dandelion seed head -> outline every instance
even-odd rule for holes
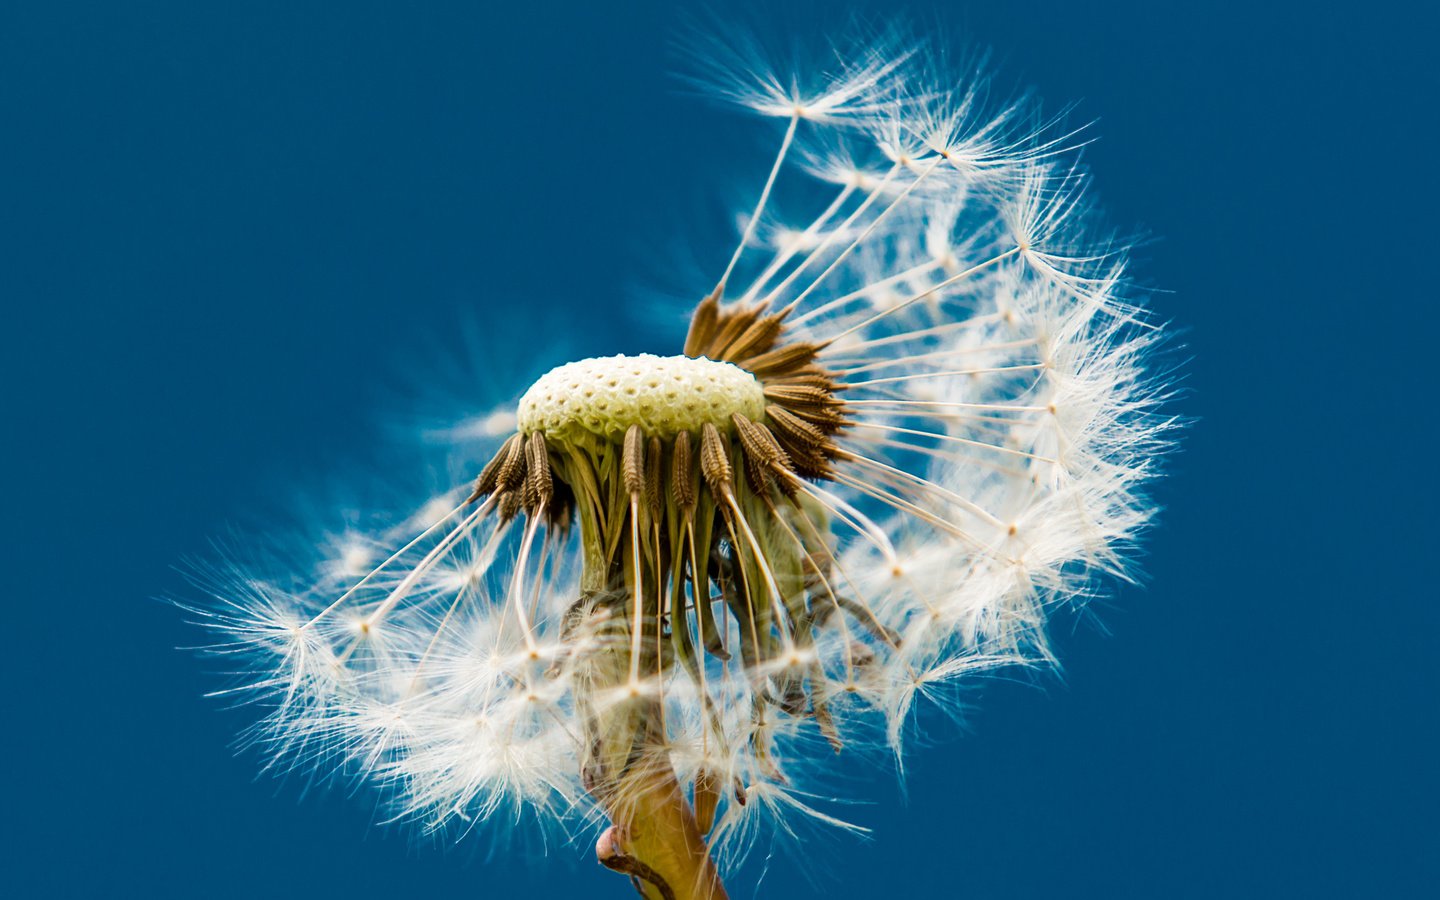
[[[210,649],[247,670],[234,694],[268,707],[252,739],[288,767],[334,766],[381,783],[394,796],[398,814],[438,828],[527,812],[571,830],[646,814],[657,793],[686,797],[696,830],[724,863],[737,861],[762,834],[795,836],[801,822],[848,828],[810,788],[828,783],[834,753],[900,755],[915,706],[923,701],[958,715],[958,688],[999,667],[1051,662],[1045,627],[1053,610],[1092,597],[1100,575],[1131,577],[1126,555],[1154,513],[1144,493],[1175,422],[1159,412],[1167,390],[1148,362],[1162,336],[1129,296],[1124,246],[1096,226],[1074,132],[1024,98],[998,99],[972,59],[957,85],[948,61],[885,41],[830,56],[820,70],[783,74],[756,45],[706,43],[697,78],[748,110],[785,121],[774,163],[739,218],[742,233],[725,269],[695,288],[698,303],[671,356],[610,356],[567,363],[533,382],[515,408],[493,410],[452,431],[451,440],[502,442],[471,484],[428,499],[390,525],[321,540],[312,570],[271,578],[230,571],[210,580],[218,601],[195,612],[220,638]]]

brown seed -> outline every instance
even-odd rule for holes
[[[842,406],[843,402],[831,392],[818,387],[803,385],[777,385],[767,384],[764,388],[764,393],[767,399],[773,402],[782,404],[791,409],[800,408],[833,409]]]
[[[742,414],[734,413],[732,418],[743,447],[747,453],[755,456],[766,467],[788,465],[786,455],[767,428],[750,420]]]
[[[766,414],[775,430],[782,438],[789,438],[803,446],[814,449],[824,448],[832,445],[828,435],[822,429],[798,416],[786,407],[778,405],[771,405],[766,407]]]
[[[719,301],[723,293],[723,283],[699,303],[693,314],[684,347],[684,355],[691,357],[700,357],[709,346],[715,335],[719,313]]]
[[[644,477],[644,436],[639,424],[630,426],[625,435],[622,451],[621,464],[622,483],[627,493],[633,497],[643,494],[645,486]]]
[[[521,491],[512,489],[499,493],[499,514],[501,521],[508,521],[516,516],[521,509],[523,499]]]
[[[849,422],[839,410],[811,407],[786,405],[787,411],[799,418],[812,423],[825,434],[834,434]]]
[[[720,358],[744,364],[747,359],[766,353],[775,345],[783,329],[783,314],[774,314],[766,316],[762,316],[748,326],[729,346],[719,349]]]
[[[497,474],[496,491],[510,491],[522,484],[524,479],[526,470],[525,445],[524,439],[518,433],[513,441],[507,442],[504,459]]]
[[[673,446],[672,469],[672,496],[677,506],[683,510],[690,510],[695,507],[697,500],[697,488],[693,466],[691,442],[690,433],[682,431],[676,435]]]
[[[726,445],[713,424],[706,422],[702,428],[701,451],[701,470],[708,487],[717,498],[725,496],[731,489],[733,472],[729,460]]]
[[[504,442],[497,452],[485,466],[475,483],[471,494],[467,502],[477,499],[494,491],[498,483],[501,469],[508,458],[513,445],[523,440],[522,435],[514,434]]]
[[[791,460],[768,429],[737,413],[732,416],[745,454],[747,480],[756,493],[765,493],[778,474],[780,489],[790,495],[796,488],[789,477]]]
[[[712,359],[729,359],[724,350],[736,342],[763,312],[765,308],[765,303],[747,308],[720,311],[717,332],[709,344],[705,355]]]
[[[526,446],[526,454],[528,471],[524,486],[524,504],[528,514],[538,514],[548,506],[553,496],[553,481],[548,458],[548,452],[544,436],[538,431],[529,436]]]
[[[745,368],[753,374],[763,378],[769,376],[781,377],[805,368],[815,359],[819,349],[817,345],[807,342],[796,342],[780,346],[746,361]]]
[[[779,386],[799,386],[814,387],[830,393],[837,393],[846,389],[845,385],[838,382],[829,374],[817,368],[812,367],[791,373],[767,375],[764,380],[766,387]]]

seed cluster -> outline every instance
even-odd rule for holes
[[[535,432],[528,435],[516,434],[507,439],[496,454],[482,470],[469,497],[469,502],[491,495],[502,520],[510,520],[523,509],[531,516],[543,516],[551,526],[564,529],[573,511],[573,496],[567,484],[555,480],[550,463],[548,446],[543,433]]]
[[[846,424],[840,394],[844,385],[815,361],[823,346],[809,341],[784,341],[784,321],[791,308],[770,312],[768,303],[722,309],[719,289],[699,304],[693,316],[685,344],[685,354],[730,362],[744,369],[761,382],[766,402],[764,424],[750,430],[750,444],[758,449],[763,443],[776,443],[788,459],[783,467],[805,478],[828,479],[831,463],[840,453],[833,440]]]
[[[796,478],[826,480],[840,452],[834,438],[845,427],[843,383],[816,362],[821,344],[784,340],[786,309],[770,312],[766,303],[723,309],[719,289],[700,303],[692,317],[683,359],[646,355],[586,360],[562,366],[543,377],[521,400],[520,432],[509,438],[482,471],[470,497],[472,501],[492,494],[504,519],[523,511],[562,526],[574,509],[571,485],[554,483],[549,442],[572,445],[577,428],[623,446],[621,474],[626,492],[646,481],[647,506],[658,510],[661,455],[672,458],[672,502],[679,508],[693,508],[695,487],[684,470],[692,465],[692,441],[700,440],[701,476],[717,502],[722,502],[731,482],[729,434],[739,439],[739,460],[750,490],[765,495],[773,489],[793,498]],[[650,436],[652,468],[642,479],[644,449],[638,441]],[[745,382],[759,385],[758,401]]]

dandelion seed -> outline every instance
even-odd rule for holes
[[[570,824],[610,823],[596,847],[602,864],[633,877],[646,896],[722,898],[721,869],[738,861],[759,833],[793,834],[802,823],[853,828],[822,809],[827,759],[877,746],[899,757],[905,724],[917,700],[954,704],[948,685],[999,666],[1049,660],[1044,624],[1051,607],[1083,600],[1097,571],[1125,577],[1124,555],[1153,512],[1141,493],[1172,423],[1157,413],[1165,388],[1144,366],[1158,333],[1125,296],[1123,249],[1093,228],[1072,134],[1017,102],[987,108],[983,80],[947,90],[935,63],[881,46],[812,78],[775,75],[744,48],[703,73],[726,79],[725,97],[787,124],[736,248],[669,355],[610,356],[568,363],[539,378],[512,409],[492,410],[451,434],[457,440],[504,438],[469,489],[428,501],[396,527],[329,540],[313,577],[271,583],[225,572],[213,578],[220,604],[196,611],[250,674],[237,692],[269,702],[269,716],[252,736],[286,767],[345,767],[391,790],[399,816],[466,829],[503,809]],[[775,221],[775,200],[799,181],[791,206],[820,197],[807,221]]]

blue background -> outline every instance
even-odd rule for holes
[[[425,402],[427,379],[464,394],[430,357],[463,355],[465,323],[526,373],[561,356],[663,347],[621,313],[634,286],[670,281],[672,234],[693,229],[707,272],[724,262],[722,205],[765,164],[759,145],[719,134],[744,121],[676,92],[664,46],[676,22],[671,4],[504,3],[78,3],[50,0],[0,8],[0,290],[4,327],[4,664],[3,892],[13,897],[631,896],[621,880],[593,867],[587,846],[488,856],[484,839],[440,847],[371,825],[369,798],[256,778],[256,760],[227,746],[249,716],[205,699],[207,665],[176,648],[197,638],[157,596],[187,592],[175,566],[246,515],[278,506],[291,486],[331,481],[379,454],[397,412]],[[1435,397],[1434,74],[1429,23],[1377,2],[1330,10],[1313,3],[1037,3],[870,5],[942,22],[998,52],[1005,77],[1100,120],[1089,158],[1115,223],[1142,223],[1159,238],[1138,252],[1140,273],[1169,291],[1153,304],[1187,329],[1190,431],[1159,495],[1168,509],[1148,544],[1148,587],[1124,590],[1089,622],[1061,624],[1064,682],[988,685],[967,734],[913,754],[905,803],[881,776],[855,814],[876,836],[817,847],[820,887],[839,897],[1422,897],[1440,878],[1435,589]],[[817,890],[788,858],[773,859],[763,896],[808,896]],[[775,27],[836,28],[840,17],[816,5]],[[733,881],[746,897],[759,865]]]

